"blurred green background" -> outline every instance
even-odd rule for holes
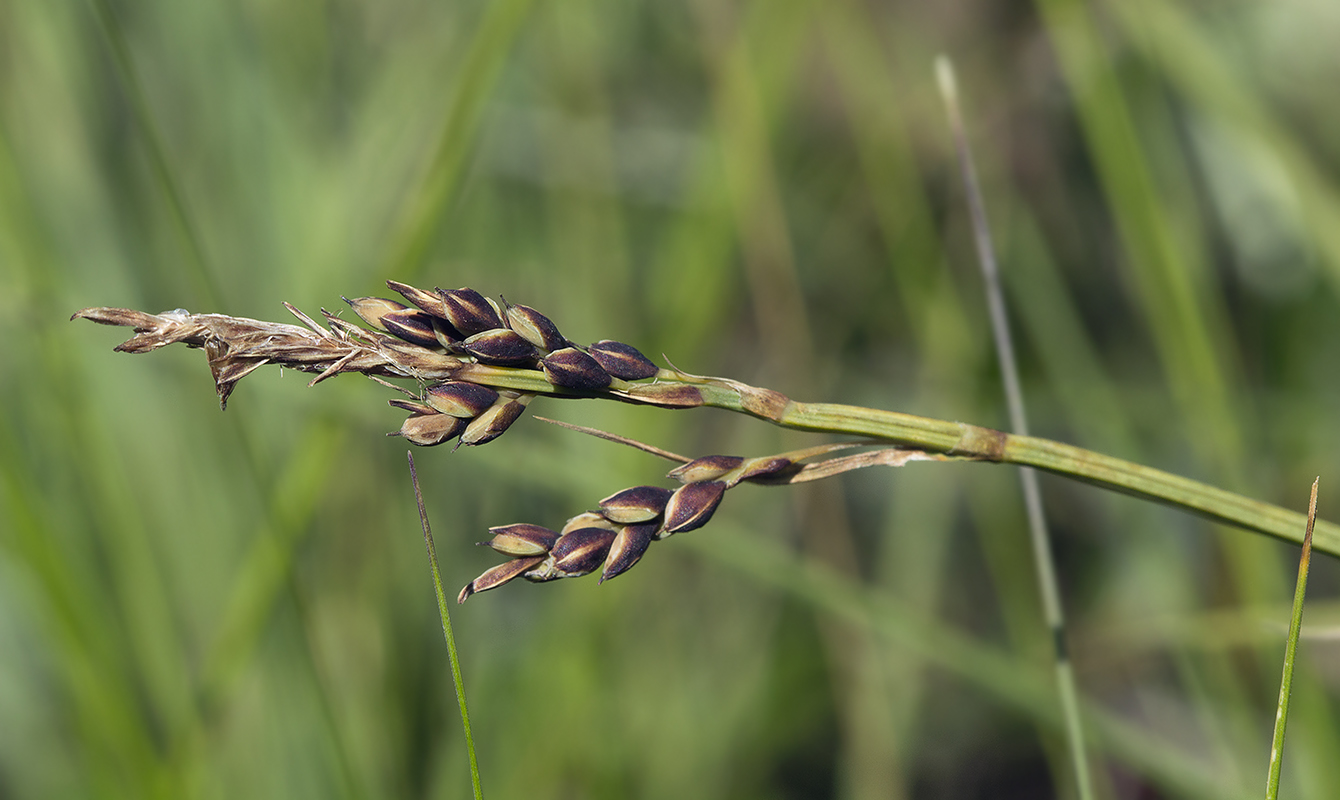
[[[561,2],[5,0],[0,8],[0,798],[468,797],[466,755],[405,464],[388,390],[351,376],[308,390],[303,376],[265,369],[246,380],[220,414],[203,356],[180,347],[136,358],[110,353],[124,332],[65,321],[80,307],[179,308],[285,321],[282,299],[308,311],[343,308],[339,295],[385,295],[384,279],[475,289],[539,307],[577,341],[618,338],[694,372],[732,376],[804,399],[850,402],[1002,427],[1005,417],[963,197],[931,63],[941,51],[953,57],[1004,269],[1034,432],[1192,476],[1302,511],[1315,474],[1325,517],[1339,498],[1340,188],[1340,6],[1329,0],[1161,2]],[[629,576],[505,587],[454,610],[486,797],[894,798],[1072,796],[1016,477],[1010,467],[917,463],[788,489],[740,487],[706,529],[657,545]],[[1043,480],[1101,797],[1259,797],[1298,549],[1052,477]],[[486,448],[416,452],[448,588],[460,586],[498,559],[473,545],[489,526],[525,520],[555,526],[618,488],[663,480],[665,462],[526,419]],[[1284,772],[1286,797],[1331,797],[1340,781],[1335,562],[1316,561]],[[531,410],[691,454],[775,452],[820,441],[724,413],[539,400]]]

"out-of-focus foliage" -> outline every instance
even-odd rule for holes
[[[1012,304],[1035,431],[1189,475],[1302,510],[1313,475],[1321,474],[1322,517],[1336,495],[1340,445],[1340,114],[1339,5],[1321,0],[953,2],[531,2],[10,0],[0,6],[0,748],[0,795],[11,797],[464,797],[467,763],[402,452],[386,389],[349,377],[307,391],[299,375],[257,372],[220,413],[200,354],[112,355],[119,332],[65,322],[81,306],[176,307],[282,320],[281,299],[310,311],[383,290],[384,278],[475,289],[541,308],[577,341],[618,338],[689,370],[769,385],[800,399],[843,401],[1002,426],[1004,417],[962,196],[930,64],[940,51],[954,58]],[[488,797],[1005,797],[1069,792],[1016,479],[1009,468],[917,463],[804,487],[738,489],[707,528],[656,546],[635,570],[613,581],[514,586],[473,599],[454,616]],[[1050,478],[1044,485],[1103,797],[1255,795],[1262,786],[1295,549]],[[528,419],[485,448],[418,454],[446,581],[463,583],[494,560],[473,546],[488,526],[520,521],[555,525],[623,486],[657,481],[670,465]],[[814,441],[727,414],[537,401],[533,411],[608,429],[684,453],[759,455]],[[1340,783],[1333,643],[1304,639],[1284,772],[1288,797],[1328,797]],[[1337,568],[1315,562],[1308,627],[1325,627]]]

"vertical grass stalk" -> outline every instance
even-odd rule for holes
[[[1028,436],[1028,426],[1015,355],[999,278],[999,271],[979,183],[964,129],[952,64],[944,55],[936,59],[937,77],[948,115],[961,167],[984,285],[993,337],[995,342],[1012,430],[1019,435]],[[1078,796],[1083,800],[1091,800],[1093,793],[1087,762],[1074,673],[1065,644],[1065,622],[1036,471],[1022,466],[1019,471],[1044,615],[1052,643],[1057,686]]]
[[[1297,646],[1300,635],[1301,621],[1310,562],[1312,534],[1315,523],[1319,476],[1312,485],[1308,515],[1308,523],[1302,546],[1291,620],[1287,641],[1270,758],[1266,796],[1267,800],[1275,800],[1278,796],[1284,740]]]
[[[475,800],[482,800],[482,791],[476,755],[463,685],[463,681],[446,599],[441,580],[435,546],[425,508],[412,454],[407,452],[410,473],[423,532],[445,640],[448,648],[455,690],[461,714]]]

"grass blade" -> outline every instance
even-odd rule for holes
[[[936,71],[959,157],[984,284],[993,337],[995,341],[1012,430],[1019,435],[1028,435],[1027,419],[994,247],[986,217],[985,206],[963,123],[952,64],[945,56],[936,60]],[[1079,798],[1088,800],[1094,796],[1087,761],[1073,668],[1066,647],[1064,615],[1052,551],[1036,473],[1032,468],[1022,467],[1019,473],[1028,521],[1034,561],[1045,621],[1051,636],[1057,690],[1061,706],[1069,754]]]
[[[1319,477],[1312,484],[1308,515],[1308,523],[1302,546],[1291,620],[1287,641],[1271,751],[1266,796],[1268,800],[1273,800],[1278,797],[1283,747],[1294,668],[1310,562],[1312,534],[1316,518],[1316,508]]]
[[[412,452],[407,452],[409,467],[429,560],[444,636],[448,649],[455,689],[460,709],[469,761],[474,797],[478,800],[483,800],[479,773],[457,650],[451,625],[446,597],[443,590],[435,547],[418,480]]]

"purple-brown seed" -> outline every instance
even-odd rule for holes
[[[439,292],[444,304],[444,312],[455,328],[465,335],[469,336],[486,331],[503,327],[503,323],[497,312],[484,296],[471,288],[463,288]]]
[[[597,391],[607,388],[611,382],[611,377],[593,357],[575,348],[567,347],[552,353],[542,359],[541,366],[547,380],[555,386],[575,391]]]
[[[404,297],[410,303],[433,316],[444,320],[448,320],[444,302],[440,294],[423,290],[394,280],[387,280],[387,286]]]
[[[433,325],[433,318],[428,314],[417,309],[406,309],[390,311],[382,315],[380,320],[385,331],[407,342],[424,348],[435,349],[440,344]]]
[[[727,487],[725,483],[720,481],[703,482],[687,484],[676,490],[667,503],[663,528],[658,538],[665,538],[672,534],[693,530],[701,527],[709,521],[719,504]]]
[[[653,377],[659,372],[659,368],[634,347],[614,340],[601,340],[591,345],[587,350],[606,372],[615,377],[625,380],[638,380]]]
[[[546,559],[543,555],[534,557],[514,559],[489,569],[464,587],[458,596],[458,603],[463,603],[473,594],[495,588],[511,581],[537,566]]]
[[[659,527],[654,523],[624,526],[615,537],[610,547],[609,552],[603,565],[600,584],[625,572],[637,563],[646,551]]]
[[[544,527],[527,523],[519,523],[510,525],[493,527],[489,529],[493,536],[489,541],[480,543],[506,555],[520,557],[542,556],[550,551],[559,537],[558,533]]]
[[[432,414],[415,414],[404,421],[399,431],[389,434],[402,436],[417,446],[435,446],[450,440],[458,435],[467,426],[464,420],[444,414],[430,413]]]
[[[553,322],[547,317],[529,306],[516,304],[508,306],[506,312],[507,323],[510,328],[544,351],[549,352],[563,348],[567,345],[567,341]]]
[[[514,331],[503,328],[497,328],[472,335],[462,343],[464,349],[482,363],[497,365],[518,365],[530,363],[536,358],[536,347]]]
[[[739,467],[744,461],[743,457],[723,455],[712,455],[698,458],[670,471],[667,476],[686,484],[714,480]]]
[[[637,524],[651,521],[661,516],[671,495],[671,491],[661,487],[646,485],[626,489],[611,495],[600,501],[601,513],[610,521],[621,524]]]
[[[425,401],[439,412],[453,416],[470,419],[478,416],[488,410],[499,398],[497,391],[482,385],[461,381],[449,381],[429,387],[425,394]]]
[[[575,530],[560,537],[551,551],[555,569],[569,577],[578,577],[592,572],[603,563],[616,536],[614,531],[595,527]]]
[[[498,437],[520,417],[524,410],[525,404],[517,400],[496,403],[482,414],[469,422],[461,436],[461,444],[468,446],[482,445]]]
[[[381,321],[382,316],[388,312],[402,310],[407,307],[402,304],[388,299],[373,297],[350,298],[341,297],[362,320],[375,329],[387,332]]]

